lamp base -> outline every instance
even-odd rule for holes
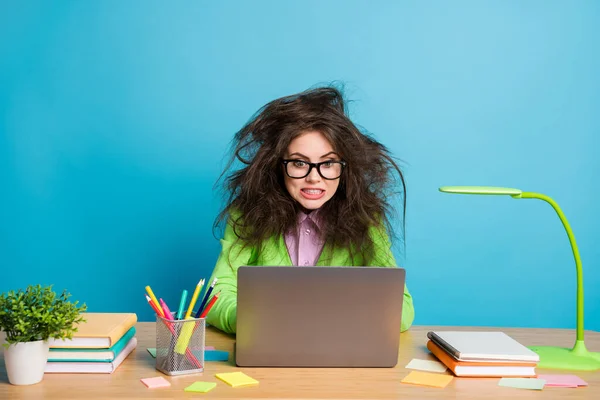
[[[533,351],[539,355],[540,359],[538,366],[540,368],[591,371],[600,370],[600,353],[596,352],[591,352],[586,349],[583,341],[577,341],[573,349],[551,346],[534,346],[528,347]]]

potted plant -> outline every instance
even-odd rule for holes
[[[3,345],[6,368],[9,382],[15,385],[26,385],[38,383],[42,380],[49,352],[48,338],[54,338],[59,339],[72,338],[73,333],[77,331],[76,324],[84,321],[81,315],[87,308],[85,304],[79,306],[77,301],[73,303],[67,300],[71,295],[65,291],[60,295],[56,295],[51,286],[30,286],[25,290],[11,291],[0,295],[0,329],[6,334],[6,341]]]

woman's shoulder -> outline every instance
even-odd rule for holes
[[[380,239],[385,239],[389,240],[390,233],[390,227],[386,219],[382,218],[377,218],[368,226],[368,230],[369,234],[373,240]]]

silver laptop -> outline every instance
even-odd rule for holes
[[[367,267],[301,267],[243,266],[238,269],[237,318],[235,357],[237,366],[252,367],[392,367],[397,364],[405,277],[405,270],[401,268]]]

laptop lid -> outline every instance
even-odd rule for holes
[[[237,366],[272,367],[392,367],[397,364],[405,278],[405,270],[401,268],[363,267],[305,267],[243,266],[238,269],[236,360]]]

